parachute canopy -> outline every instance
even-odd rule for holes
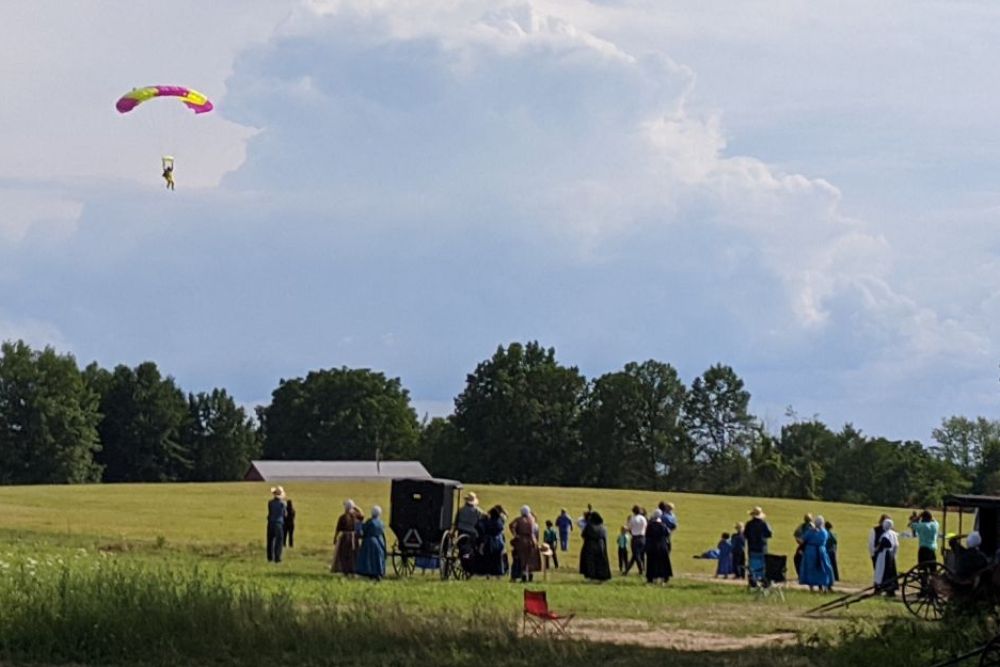
[[[141,103],[159,97],[176,97],[197,114],[208,112],[213,109],[213,104],[204,94],[189,88],[178,86],[166,86],[158,85],[134,89],[122,96],[116,103],[116,108],[119,113],[128,113]]]

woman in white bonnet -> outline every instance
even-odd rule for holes
[[[899,546],[898,537],[892,520],[887,518],[882,521],[882,532],[876,545],[874,554],[875,562],[874,584],[879,592],[893,598],[898,588],[898,574],[896,564],[896,558]]]
[[[510,523],[509,527],[513,536],[511,544],[515,563],[511,570],[512,578],[520,576],[521,581],[525,582],[533,580],[533,572],[540,569],[540,554],[536,538],[537,532],[537,526],[529,506],[525,505],[520,508],[520,516]]]
[[[359,546],[357,533],[364,519],[362,512],[350,498],[343,502],[344,512],[338,519],[334,533],[334,554],[331,568],[332,572],[350,575],[355,574],[355,565],[357,553]]]
[[[381,519],[382,510],[378,505],[374,505],[371,510],[371,518],[363,523],[362,532],[362,542],[358,553],[356,570],[358,574],[378,581],[385,577],[386,545],[384,530],[384,525]]]

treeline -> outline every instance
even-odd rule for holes
[[[164,377],[152,361],[131,368],[121,365],[109,371],[92,364],[81,370],[72,356],[59,354],[49,347],[37,352],[21,341],[3,343],[0,347],[0,484],[178,481],[210,481],[240,479],[250,459],[261,451],[257,426],[226,391],[219,388],[207,393],[185,394],[170,377]]]
[[[553,351],[534,342],[501,346],[469,374],[450,417],[420,421],[400,380],[366,369],[327,369],[278,383],[269,403],[250,415],[223,389],[187,395],[152,362],[106,370],[94,364],[80,370],[74,358],[48,348],[37,352],[19,340],[0,346],[0,484],[232,480],[241,478],[252,458],[287,459],[419,459],[435,474],[468,482],[630,488],[808,498],[885,505],[935,505],[943,494],[964,491],[1000,493],[1000,421],[951,417],[933,432],[933,445],[868,436],[848,424],[836,431],[815,418],[802,420],[789,412],[790,422],[774,433],[749,411],[750,394],[733,368],[716,364],[686,385],[670,364],[649,359],[588,381],[576,368],[559,364]]]

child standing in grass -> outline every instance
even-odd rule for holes
[[[617,540],[618,552],[618,559],[619,569],[621,573],[624,573],[629,563],[629,556],[628,549],[630,540],[629,539],[629,531],[627,526],[622,526]]]
[[[717,565],[716,577],[728,578],[728,576],[734,572],[732,556],[733,548],[730,538],[729,532],[723,532],[720,541],[718,544],[719,558]]]
[[[551,556],[554,567],[558,569],[559,565],[557,553],[558,536],[551,520],[546,520],[546,528],[543,535],[543,542],[551,549]],[[549,557],[548,555],[545,556],[546,564],[546,569],[548,569]]]
[[[746,575],[746,540],[743,534],[744,525],[739,522],[734,525],[734,532],[731,537],[733,574],[735,579],[743,579]]]

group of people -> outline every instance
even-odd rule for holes
[[[805,514],[802,522],[796,529],[793,535],[797,545],[793,560],[799,583],[808,586],[811,591],[831,592],[835,582],[839,580],[839,570],[837,564],[837,539],[832,524],[826,521],[824,517]]]
[[[379,580],[385,576],[386,547],[384,525],[380,518],[382,510],[378,505],[372,507],[371,517],[366,520],[362,511],[352,500],[345,500],[344,512],[338,519],[334,533],[334,550],[331,571],[351,575],[356,574]],[[271,498],[267,504],[266,554],[268,562],[281,563],[284,547],[293,548],[296,512],[292,500],[288,499],[282,486],[271,487]]]
[[[869,534],[868,547],[874,571],[873,582],[878,592],[890,597],[895,596],[899,588],[897,562],[900,536],[891,517],[884,513]],[[977,530],[967,535],[963,546],[959,536],[954,536],[947,540],[954,558],[951,564],[956,583],[967,582],[999,559],[1000,553],[992,558],[982,551],[982,537]],[[940,536],[940,525],[929,510],[924,509],[920,513],[915,512],[909,518],[909,536],[918,540],[917,563],[937,562],[936,550]]]
[[[463,505],[456,514],[455,527],[458,534],[458,544],[462,567],[471,575],[494,576],[504,576],[509,574],[513,580],[532,581],[535,573],[550,565],[558,567],[558,549],[561,536],[564,551],[568,543],[568,531],[561,535],[562,528],[556,529],[553,521],[546,520],[544,532],[536,515],[527,504],[521,507],[517,516],[509,522],[507,514],[502,505],[495,505],[485,512],[480,509],[478,497],[473,491],[465,495]],[[511,557],[507,557],[505,535],[510,532]]]
[[[673,576],[671,560],[672,541],[670,536],[679,528],[674,503],[663,501],[650,514],[644,508],[636,504],[620,529],[617,539],[619,574],[626,577],[634,566],[640,576],[644,575],[648,583],[667,583]],[[612,577],[607,550],[608,534],[601,514],[589,506],[578,522],[583,543],[580,559],[580,573],[589,580],[606,581]]]
[[[476,493],[467,493],[454,521],[462,566],[470,574],[500,577],[510,575],[513,580],[529,581],[544,567],[559,567],[558,553],[568,551],[571,531],[578,527],[582,541],[579,571],[587,580],[605,581],[611,578],[608,545],[609,535],[602,515],[589,505],[575,522],[564,507],[554,521],[546,520],[544,530],[529,506],[523,506],[512,521],[500,504],[481,511]],[[679,527],[674,504],[663,500],[651,514],[636,504],[617,535],[618,571],[624,577],[634,569],[650,583],[669,581],[673,575],[671,559],[672,535]],[[331,572],[380,579],[385,576],[387,551],[381,507],[373,506],[369,517],[349,498],[335,525]],[[761,507],[753,507],[746,523],[736,523],[732,533],[724,532],[716,548],[698,557],[717,558],[716,577],[746,579],[751,587],[764,579],[765,559],[773,533]],[[799,583],[813,590],[829,591],[840,578],[837,560],[838,541],[832,525],[821,516],[805,515],[793,534],[797,546],[793,560]],[[893,597],[898,589],[897,557],[900,537],[890,516],[884,513],[869,534],[868,547],[873,569],[873,581],[879,592]],[[266,553],[268,562],[281,563],[284,548],[294,548],[296,509],[281,486],[274,486],[267,507]],[[982,552],[979,532],[969,533],[964,546],[956,538],[950,541],[959,578],[971,577],[995,560]],[[908,535],[918,539],[918,562],[935,561],[940,527],[929,510],[910,515]]]
[[[338,518],[334,531],[334,548],[331,572],[349,575],[358,575],[376,580],[382,579],[386,572],[386,557],[387,553],[384,523],[381,519],[382,509],[377,505],[372,505],[370,517],[366,519],[362,510],[353,500],[348,499],[343,502],[344,511]]]

